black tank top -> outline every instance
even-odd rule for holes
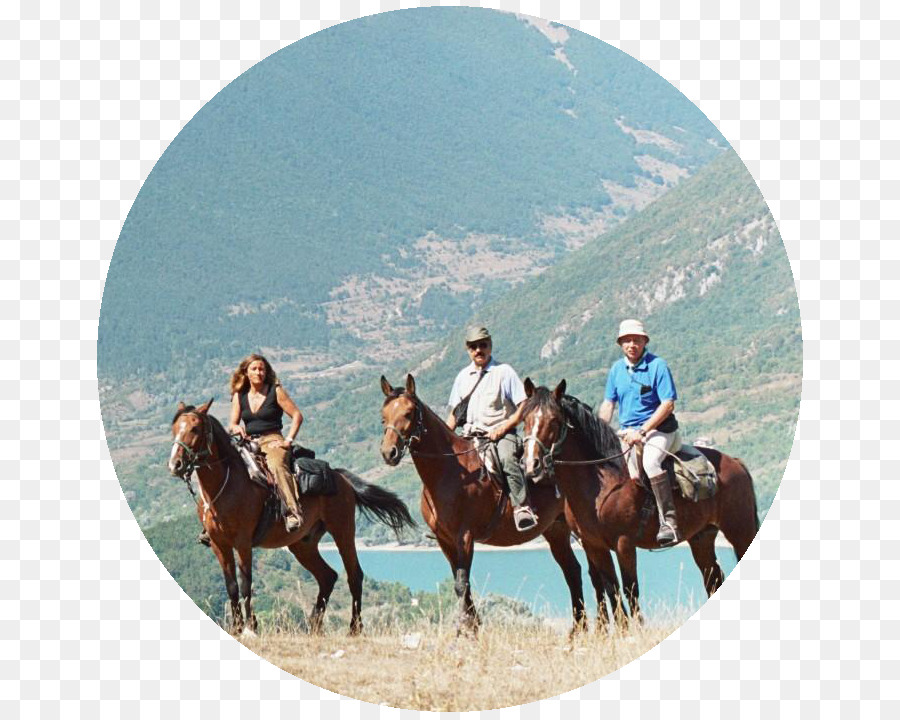
[[[261,435],[274,432],[281,432],[283,411],[277,401],[275,384],[270,383],[268,392],[262,404],[255,414],[251,411],[249,400],[249,390],[239,393],[239,399],[241,411],[241,418],[244,423],[246,432],[250,435]]]

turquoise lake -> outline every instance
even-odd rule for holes
[[[475,551],[472,572],[472,584],[476,597],[489,593],[505,595],[526,603],[537,614],[547,617],[570,617],[569,595],[561,571],[545,547],[502,551]],[[683,545],[662,551],[638,550],[638,571],[642,608],[647,616],[685,616],[696,610],[706,599],[700,572],[694,563],[689,547]],[[384,550],[361,550],[359,554],[363,570],[368,578],[403,583],[415,591],[434,591],[439,583],[452,577],[449,565],[441,552],[425,550],[388,551]],[[591,617],[597,612],[594,594],[587,571],[587,564],[583,550],[579,548],[575,551],[582,569],[585,596]],[[716,551],[719,563],[726,575],[736,566],[733,549],[719,546]],[[323,557],[335,568],[343,568],[337,550],[322,550]]]

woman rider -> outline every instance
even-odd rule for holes
[[[303,415],[284,389],[267,359],[259,354],[252,354],[243,359],[231,378],[232,406],[229,432],[246,438],[253,437],[266,457],[267,464],[274,477],[288,510],[284,525],[289,533],[301,528],[302,520],[297,495],[296,483],[290,470],[291,454],[290,449],[303,421]],[[282,421],[285,414],[291,417],[291,424],[287,436],[282,436]]]

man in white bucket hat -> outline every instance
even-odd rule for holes
[[[640,319],[626,319],[620,325],[617,340],[624,356],[613,365],[608,375],[604,400],[598,413],[601,419],[610,423],[617,404],[623,445],[630,447],[639,444],[643,444],[643,464],[658,506],[660,527],[657,540],[663,548],[681,542],[682,537],[677,526],[673,495],[668,475],[661,464],[675,443],[678,426],[674,411],[677,395],[672,375],[665,361],[646,350],[649,338]],[[636,451],[628,455],[629,470],[632,477],[640,477]]]

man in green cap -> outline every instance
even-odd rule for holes
[[[496,444],[501,465],[509,485],[516,526],[519,531],[525,531],[537,525],[537,515],[528,503],[524,476],[519,461],[521,454],[521,442],[515,434],[515,429],[521,420],[521,406],[526,397],[522,381],[510,365],[496,362],[492,356],[492,339],[486,327],[476,326],[468,329],[465,339],[466,348],[471,361],[456,377],[449,399],[450,412],[445,423],[453,430],[461,422],[463,435],[485,435]],[[457,418],[457,407],[466,400],[468,404],[464,417]]]

